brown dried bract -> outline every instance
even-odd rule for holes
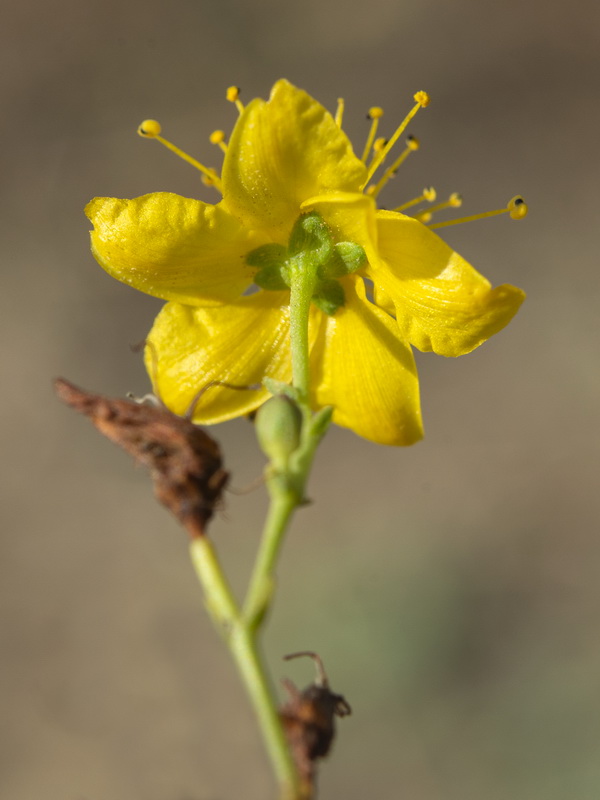
[[[73,408],[89,417],[98,430],[133,456],[137,462],[149,468],[154,484],[156,498],[171,511],[186,528],[191,537],[203,536],[230,475],[223,469],[219,445],[206,432],[186,418],[178,417],[166,409],[123,399],[115,399],[84,391],[60,377],[54,384],[58,397]]]
[[[316,653],[303,651],[286,656],[286,660],[301,656],[311,657],[315,662],[318,672],[318,679],[301,692],[289,679],[282,681],[290,697],[288,701],[280,710],[280,715],[301,780],[306,796],[312,796],[316,774],[316,760],[325,757],[330,751],[335,735],[335,716],[342,717],[351,714],[351,709],[344,697],[331,691],[320,658]]]

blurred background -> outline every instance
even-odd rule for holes
[[[4,3],[0,53],[3,135],[1,183],[3,528],[1,566],[3,714],[0,795],[8,800],[219,800],[275,797],[254,721],[223,647],[208,623],[187,557],[185,535],[153,499],[147,475],[52,395],[51,379],[58,375],[105,394],[145,393],[149,386],[139,359],[128,346],[143,339],[161,304],[110,279],[90,256],[84,205],[94,195],[134,196],[161,189],[213,201],[194,170],[134,131],[145,117],[160,119],[166,136],[208,164],[219,164],[219,151],[207,141],[214,128],[231,129],[237,112],[223,97],[228,85],[241,85],[243,99],[267,95],[274,80],[285,76],[334,110],[338,96],[346,98],[345,128],[361,151],[369,106],[385,107],[382,132],[389,134],[411,106],[414,91],[426,89],[433,101],[411,127],[422,143],[382,199],[394,206],[433,183],[441,196],[460,190],[465,215],[499,207],[519,192],[529,201],[530,216],[518,225],[503,217],[446,230],[443,237],[495,283],[512,282],[528,291],[528,300],[511,326],[478,351],[458,360],[418,355],[427,439],[411,449],[385,449],[335,428],[323,444],[309,487],[314,504],[298,513],[285,550],[276,605],[264,642],[274,675],[305,685],[313,678],[310,662],[281,663],[286,652],[309,648],[322,654],[334,690],[345,694],[355,713],[341,722],[334,755],[321,769],[321,798],[435,800],[596,800],[600,795],[600,559],[598,465],[598,170],[600,6],[593,0],[556,4],[535,0],[370,0],[365,5],[337,0],[220,0],[93,0]],[[211,532],[241,594],[266,506],[263,488],[242,496],[230,495]],[[238,488],[255,479],[264,467],[249,422],[241,420],[214,428]]]

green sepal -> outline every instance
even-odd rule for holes
[[[312,302],[324,313],[329,316],[333,316],[339,308],[345,304],[345,296],[343,287],[335,280],[321,282],[312,298]]]
[[[352,242],[340,242],[335,245],[335,253],[340,258],[344,265],[345,270],[344,274],[350,274],[367,265],[368,261],[364,248],[359,244]]]
[[[330,259],[318,268],[318,275],[321,280],[328,280],[343,277],[356,271],[367,264],[367,258],[364,249],[358,244],[351,242],[342,242],[334,245],[334,249]]]
[[[287,257],[287,250],[283,245],[272,243],[258,247],[247,254],[246,259],[247,264],[261,269],[270,267],[281,266],[285,261]]]
[[[333,406],[326,406],[315,413],[310,422],[310,434],[318,439],[323,437],[331,423],[334,410]]]
[[[334,251],[334,244],[328,227],[320,215],[316,212],[310,212],[299,217],[292,229],[288,246],[288,253],[290,257],[299,256],[304,260],[308,260],[316,267],[326,263],[331,257]]]
[[[264,377],[262,383],[264,387],[268,390],[271,395],[275,396],[280,395],[284,395],[297,402],[298,400],[298,392],[296,388],[288,384],[269,377]]]
[[[287,271],[281,265],[270,265],[264,267],[257,272],[254,277],[254,282],[263,289],[273,291],[280,291],[289,289],[289,285],[286,280],[287,276]]]

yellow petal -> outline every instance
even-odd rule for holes
[[[273,238],[284,244],[300,212],[301,203],[309,197],[334,191],[358,192],[366,177],[366,166],[353,154],[351,143],[326,109],[306,93],[281,79],[273,87],[269,101],[253,100],[244,110],[237,122],[228,145],[222,175],[225,203],[229,210],[252,227],[269,231]]]
[[[149,346],[145,354],[146,365],[158,397],[174,412],[181,415],[187,413],[201,389],[212,381],[223,382],[243,387],[259,384],[267,376],[279,381],[291,382],[292,372],[289,339],[289,293],[262,291],[225,306],[199,308],[169,302],[160,312],[148,337]],[[194,421],[202,423],[216,423],[248,413],[263,403],[271,395],[265,390],[233,389],[215,384],[205,391],[195,406]],[[311,327],[311,342],[315,338],[314,311]]]
[[[415,219],[393,212],[380,211],[377,215],[379,264],[372,264],[368,272],[376,287],[381,289],[393,301],[401,335],[422,351],[432,351],[445,356],[458,356],[470,352],[504,327],[516,313],[525,296],[521,290],[510,285],[503,285],[493,289],[490,283],[436,235]]]
[[[104,269],[115,278],[153,296],[196,305],[207,299],[224,301],[239,297],[252,281],[252,270],[245,264],[244,255],[258,245],[258,240],[222,208],[169,193],[154,193],[133,199],[95,198],[86,206],[86,214],[95,226],[91,236],[93,254]]]
[[[343,280],[346,302],[334,315],[325,319],[311,357],[315,388],[313,402],[320,407],[330,405],[334,407],[333,421],[374,442],[389,445],[411,445],[423,436],[420,408],[418,379],[412,351],[402,339],[394,320],[366,299],[363,279],[349,277]]]

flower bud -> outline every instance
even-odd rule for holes
[[[261,448],[276,469],[285,469],[288,459],[297,449],[300,443],[302,427],[302,413],[294,401],[285,395],[277,395],[272,397],[258,409],[255,421],[257,436]]]

